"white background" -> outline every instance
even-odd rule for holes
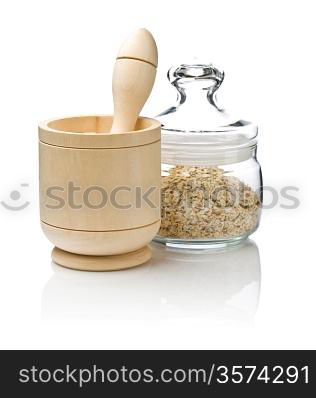
[[[0,111],[1,118],[0,200],[10,203],[10,192],[18,189],[22,194],[21,202],[28,200],[31,204],[23,211],[9,211],[0,205],[0,348],[7,348],[237,348],[315,348],[316,263],[315,258],[315,77],[316,73],[315,50],[316,25],[314,1],[241,1],[232,0],[158,1],[5,0],[0,3]],[[227,72],[220,100],[228,108],[258,123],[260,128],[258,157],[263,169],[264,183],[279,189],[286,185],[298,186],[300,205],[295,211],[279,208],[288,202],[282,198],[275,208],[264,212],[260,228],[252,237],[253,243],[234,252],[203,254],[174,254],[155,246],[153,261],[145,266],[119,273],[87,274],[66,270],[50,264],[51,246],[39,228],[38,199],[37,124],[40,120],[67,115],[112,113],[111,76],[115,55],[121,43],[132,30],[139,27],[147,27],[156,38],[160,59],[158,75],[154,90],[142,114],[153,116],[174,102],[174,94],[165,77],[169,67],[197,56],[222,67]],[[30,183],[29,187],[21,188],[20,183]]]

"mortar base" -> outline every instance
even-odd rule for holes
[[[115,271],[135,267],[148,261],[151,257],[151,252],[150,247],[146,246],[133,252],[117,255],[101,256],[81,255],[67,252],[55,247],[52,252],[52,259],[54,263],[67,268],[84,271]]]

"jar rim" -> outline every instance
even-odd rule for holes
[[[212,140],[204,133],[197,134],[193,133],[184,134],[171,132],[166,133],[166,130],[162,130],[162,162],[169,164],[176,164],[203,166],[209,165],[214,166],[237,163],[247,160],[255,156],[257,145],[256,133],[252,139],[240,134],[235,134],[234,139],[223,140],[221,135],[212,135]]]

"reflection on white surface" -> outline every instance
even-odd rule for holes
[[[91,320],[98,321],[136,319],[143,319],[208,318],[216,320],[251,321],[255,315],[258,304],[260,291],[260,262],[258,248],[254,242],[247,240],[244,244],[226,249],[199,252],[167,248],[163,245],[152,243],[153,258],[148,264],[132,269],[117,272],[91,273],[69,270],[52,264],[54,274],[46,284],[42,297],[42,319],[46,321],[80,321]]]

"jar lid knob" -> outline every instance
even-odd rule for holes
[[[224,71],[220,70],[212,64],[210,63],[208,64],[182,64],[179,66],[170,68],[168,72],[168,78],[171,84],[178,88],[183,89],[187,87],[193,83],[198,83],[200,88],[206,90],[211,90],[209,91],[214,92],[219,88],[223,81],[224,77]]]

